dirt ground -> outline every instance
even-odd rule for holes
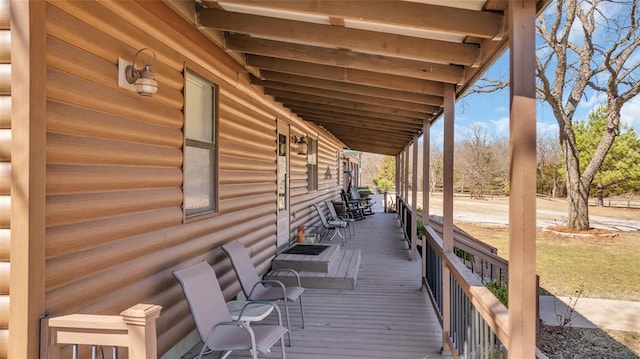
[[[498,224],[508,224],[509,197],[487,197],[481,200],[471,199],[467,195],[454,197],[454,214],[455,220],[467,222]],[[625,208],[589,206],[589,211],[591,227],[625,231],[640,231],[640,208]],[[550,226],[565,224],[568,216],[568,207],[565,199],[551,199],[539,197],[536,202],[538,227],[543,228]],[[442,196],[439,192],[430,196],[430,214],[437,215],[442,215]],[[417,205],[422,206],[420,199]],[[422,198],[420,193],[417,198]],[[640,202],[636,205],[640,207]]]

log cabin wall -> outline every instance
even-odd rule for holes
[[[11,44],[11,38],[8,0],[0,0],[0,358],[7,358],[8,341],[9,301],[10,237],[10,233],[11,157],[10,151],[11,145],[11,95],[10,80],[11,58],[10,54]]]
[[[160,356],[194,329],[193,322],[179,285],[171,275],[172,270],[203,259],[213,263],[226,296],[232,297],[239,289],[228,261],[217,247],[231,239],[239,239],[251,250],[255,265],[266,271],[275,253],[276,233],[276,119],[290,122],[292,133],[313,134],[318,140],[318,191],[306,191],[306,158],[291,152],[291,229],[300,224],[314,223],[316,215],[309,210],[311,202],[338,197],[340,165],[337,156],[344,145],[322,129],[301,121],[250,84],[245,70],[193,27],[161,2],[53,2],[46,4],[46,156],[46,211],[45,312],[52,315],[74,313],[115,314],[137,303],[153,303],[164,307],[157,324]],[[218,86],[218,210],[215,215],[184,221],[182,206],[183,89],[185,64],[189,69]],[[158,56],[153,63],[160,90],[152,97],[145,97],[118,87],[118,57],[132,60],[138,49],[152,48]],[[6,248],[8,222],[0,216],[0,308],[4,305],[8,291],[4,280],[9,254]],[[0,215],[4,213],[9,191],[7,146],[0,143]],[[10,139],[10,119],[0,116],[0,142]],[[7,320],[0,314],[0,352],[6,346]],[[333,175],[325,177],[327,167]],[[1,96],[10,93],[3,88]],[[7,59],[0,53],[1,63]]]

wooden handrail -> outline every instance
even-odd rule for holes
[[[52,317],[46,317],[41,320],[41,359],[58,359],[63,345],[99,345],[128,348],[130,359],[157,359],[156,320],[160,314],[162,307],[157,305],[147,304],[138,304],[122,312],[119,316],[111,315],[74,314]]]
[[[471,273],[459,260],[454,253],[445,253],[442,249],[442,240],[440,236],[430,225],[426,227],[427,234],[426,239],[451,272],[462,289],[469,298],[479,313],[506,347],[508,340],[508,310],[484,285],[481,280]]]

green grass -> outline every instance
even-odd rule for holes
[[[582,287],[583,291],[582,296],[588,298],[614,299],[621,300],[640,301],[640,233],[630,232],[620,232],[615,238],[571,238],[537,230],[537,272],[540,276],[540,285],[545,290],[557,296],[571,296]],[[508,260],[508,227],[489,227],[468,223],[455,223],[460,227],[472,235],[497,248],[500,256]]]

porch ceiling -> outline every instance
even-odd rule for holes
[[[488,0],[420,0],[414,1],[308,0],[267,1],[263,0],[196,0],[196,26],[211,38],[216,38],[229,53],[248,69],[252,82],[303,119],[324,127],[353,150],[396,155],[422,131],[423,120],[434,121],[442,112],[444,84],[456,84],[456,94],[461,95],[507,46],[507,23],[505,10],[509,1]]]

